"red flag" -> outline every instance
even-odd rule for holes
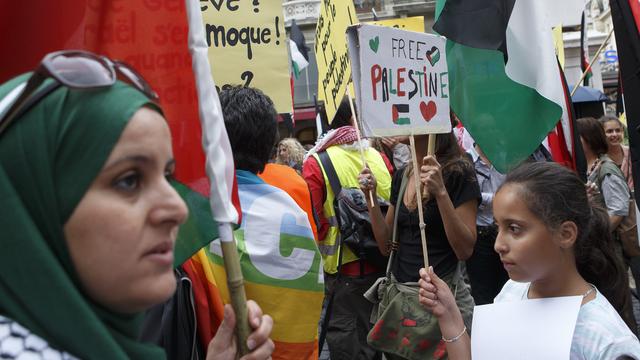
[[[158,93],[165,117],[171,129],[174,154],[177,163],[175,187],[189,205],[190,217],[186,224],[181,228],[175,254],[177,266],[219,235],[208,202],[210,184],[205,172],[205,155],[202,148],[202,136],[198,106],[199,102],[188,44],[189,27],[184,1],[171,2],[157,1],[63,0],[53,2],[39,2],[36,10],[20,1],[5,1],[0,3],[0,29],[5,35],[0,40],[5,56],[0,59],[0,83],[35,68],[46,53],[63,49],[83,49],[127,62],[140,72]],[[225,190],[212,195],[217,203],[214,209],[221,209],[215,220],[238,222],[240,212],[231,153],[223,126],[217,128],[216,145],[219,153],[215,160],[216,171],[226,174],[214,178],[224,184],[213,188]],[[208,277],[200,280],[207,283],[209,296],[218,296],[215,283],[210,283]],[[222,319],[222,305],[212,307],[210,319]],[[211,320],[211,334],[215,332],[218,322]],[[210,301],[210,305],[223,302]]]
[[[586,179],[586,160],[581,145],[577,140],[578,138],[575,115],[571,98],[563,69],[558,62],[560,77],[564,95],[563,113],[562,117],[556,126],[547,136],[547,140],[552,157],[554,161],[574,170],[584,179]]]
[[[629,2],[629,6],[631,10],[636,25],[636,29],[639,33],[640,31],[640,2],[631,0]]]

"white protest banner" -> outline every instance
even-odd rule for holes
[[[557,360],[569,359],[571,344],[576,323],[582,300],[582,296],[561,297],[516,301],[505,301],[487,305],[475,306],[473,314],[471,344],[472,356],[474,360],[489,360],[534,359]]]
[[[347,31],[349,51],[352,67],[352,75],[355,86],[356,97],[362,124],[363,135],[367,137],[376,136],[410,135],[446,133],[451,130],[449,115],[449,87],[444,38],[436,35],[407,31],[381,26],[361,24],[350,27]]]

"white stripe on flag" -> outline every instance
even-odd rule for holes
[[[289,44],[291,57],[293,65],[296,70],[296,79],[299,73],[310,64],[307,61],[299,50],[296,44],[293,40],[289,40]]]
[[[317,113],[316,116],[316,123],[317,135],[317,139],[319,139],[322,134],[322,124],[321,117],[320,113]]]
[[[564,118],[568,119],[563,90],[555,53],[552,31],[552,26],[550,22],[548,13],[553,7],[549,5],[549,1],[541,1],[519,0],[515,4],[508,23],[506,35],[507,41],[508,61],[506,65],[506,73],[513,80],[523,85],[536,90],[541,95],[561,107],[563,112],[563,129],[566,122]],[[571,134],[567,127],[564,134]]]
[[[202,17],[199,2],[195,0],[185,0],[189,25],[188,45],[192,58],[192,62],[199,103],[199,115],[201,124],[203,148],[206,156],[206,173],[210,180],[210,203],[214,219],[219,223],[238,223],[239,215],[232,202],[232,194],[235,175],[232,152],[226,131],[220,104],[208,58],[208,47],[205,40]]]

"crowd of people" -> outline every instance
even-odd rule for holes
[[[571,359],[640,359],[640,351],[627,272],[630,268],[636,284],[640,284],[640,250],[626,229],[635,208],[629,150],[624,144],[624,127],[616,117],[578,119],[578,129],[588,168],[586,183],[573,171],[551,162],[527,160],[506,175],[496,170],[478,144],[465,149],[453,133],[437,135],[434,154],[428,154],[427,136],[415,136],[415,168],[406,138],[359,139],[349,102],[343,100],[327,132],[308,151],[294,138],[278,141],[277,115],[270,99],[257,88],[229,87],[218,94],[233,154],[244,218],[264,225],[288,215],[300,239],[311,239],[310,258],[321,257],[325,304],[307,297],[279,299],[268,306],[283,309],[276,315],[263,314],[260,303],[247,301],[251,332],[247,342],[250,352],[242,359],[297,358],[295,354],[279,353],[270,337],[274,326],[292,320],[280,314],[299,303],[318,325],[320,352],[325,338],[332,359],[412,359],[418,348],[422,359],[471,359],[470,336],[474,305],[566,296],[583,297],[571,345]],[[0,274],[0,358],[50,354],[62,358],[156,359],[170,354],[165,341],[148,342],[139,335],[149,308],[177,300],[173,253],[178,231],[190,215],[185,202],[170,183],[175,167],[170,132],[155,93],[135,71],[95,56],[62,53],[69,72],[57,72],[55,68],[22,75],[0,86],[0,100],[10,104],[0,120],[0,225],[3,229]],[[408,327],[434,326],[431,339],[399,339],[409,350],[387,351],[376,342],[384,325],[375,319],[381,306],[364,294],[378,288],[383,277],[404,285],[419,314],[399,319]],[[371,229],[369,234],[381,256],[392,256],[382,264],[342,243],[345,221],[336,204],[344,189],[361,189]],[[223,319],[216,331],[185,358],[236,359],[235,312],[226,304]],[[276,204],[255,211],[250,202],[266,192]],[[286,262],[270,269],[284,274],[301,270],[298,262]],[[429,268],[425,268],[422,233],[425,229]],[[254,240],[243,226],[244,252]],[[451,113],[453,127],[458,119]]]

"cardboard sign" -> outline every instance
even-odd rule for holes
[[[569,359],[572,340],[582,300],[582,296],[570,296],[529,300],[500,302],[487,305],[475,306],[473,315],[471,343],[472,356],[473,360],[542,359],[554,360]]]
[[[345,34],[347,27],[358,22],[355,9],[352,1],[322,0],[320,7],[320,12],[316,28],[315,49],[318,71],[318,97],[324,101],[327,117],[331,122],[346,92],[347,85],[351,76],[351,71]]]
[[[406,30],[418,32],[425,32],[424,23],[424,16],[414,16],[416,17],[399,18],[374,21],[367,22],[367,24],[384,26],[396,28],[403,30]]]
[[[264,1],[242,2],[235,0],[209,0],[200,2],[203,18],[206,41],[209,46],[209,60],[217,87],[240,85],[255,87],[261,90],[270,97],[279,113],[292,113],[292,105],[288,51],[288,41],[284,27],[282,3],[275,1]]]
[[[373,25],[358,25],[348,28],[349,47],[357,102],[362,123],[362,130],[365,137],[377,136],[412,135],[435,133],[448,133],[451,129],[449,103],[449,87],[444,37]]]

